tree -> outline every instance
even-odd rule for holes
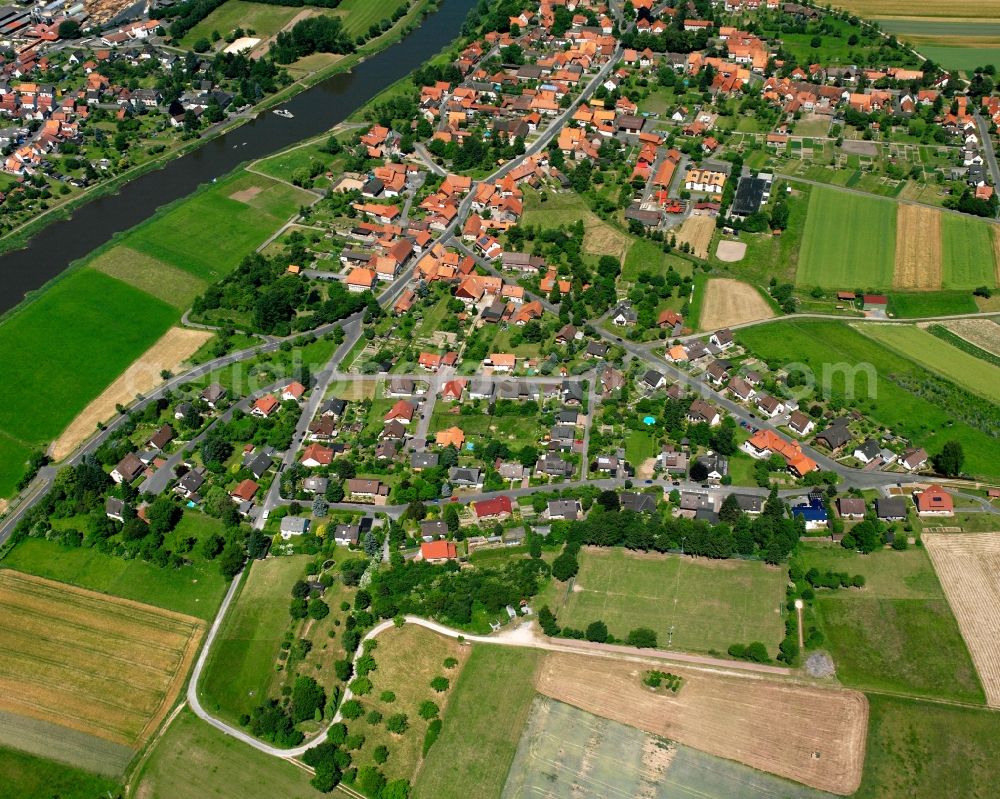
[[[596,642],[603,643],[607,641],[608,635],[608,631],[607,627],[603,621],[598,620],[589,624],[585,633],[586,640]]]
[[[391,732],[397,734],[401,734],[405,732],[408,727],[408,717],[402,713],[391,715],[386,721],[386,728]]]
[[[564,551],[552,562],[552,575],[558,580],[565,582],[576,575],[579,567],[576,556],[570,552]]]
[[[620,508],[620,499],[616,491],[610,490],[604,490],[596,497],[596,503],[608,511],[618,511]]]
[[[227,580],[233,578],[242,569],[246,556],[243,547],[239,544],[235,542],[230,542],[225,546],[219,559],[219,566],[220,572]]]
[[[343,703],[340,709],[340,712],[344,719],[353,720],[359,718],[363,715],[364,711],[362,704],[358,700],[352,699]]]
[[[317,597],[311,600],[308,604],[308,615],[313,619],[320,620],[329,615],[330,610],[327,604]]]
[[[657,637],[656,632],[648,628],[640,627],[630,631],[626,639],[626,644],[641,648],[655,648],[657,645]]]
[[[82,30],[78,21],[72,20],[66,20],[61,22],[58,29],[58,34],[60,39],[74,39],[79,38],[82,34]]]
[[[441,693],[447,691],[450,685],[450,681],[446,678],[442,676],[437,676],[431,680],[430,685],[436,692]]]
[[[941,451],[932,458],[932,463],[936,471],[945,476],[952,477],[960,476],[964,460],[964,454],[960,442],[953,440],[946,442]]]
[[[428,721],[438,716],[440,710],[437,704],[429,700],[424,700],[419,707],[419,715],[424,719]]]
[[[314,718],[317,710],[321,711],[326,702],[326,694],[322,687],[311,677],[302,675],[297,677],[293,686],[292,695],[292,718],[295,723]]]
[[[445,507],[444,514],[444,520],[447,525],[450,534],[453,535],[458,532],[460,526],[460,522],[458,510],[453,504],[450,504]]]

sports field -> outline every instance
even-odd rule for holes
[[[592,713],[709,753],[822,790],[840,794],[852,794],[860,780],[867,728],[868,706],[863,693],[839,689],[824,689],[730,671],[724,673],[669,663],[669,671],[683,677],[679,692],[654,692],[642,683],[643,664],[604,658],[552,652],[546,655],[535,682],[540,693]]]
[[[197,544],[189,555],[194,563],[180,569],[162,568],[137,559],[129,560],[101,553],[93,548],[67,549],[54,542],[37,538],[29,538],[18,545],[2,560],[5,567],[123,598],[161,607],[171,611],[208,620],[214,617],[226,588],[226,582],[219,572],[217,563],[200,560]],[[178,539],[193,537],[200,541],[206,535],[223,532],[221,522],[198,513],[187,512],[171,535]]]
[[[832,795],[755,770],[736,762],[713,756],[547,698],[537,697],[532,707],[532,711],[503,791],[503,799],[523,799],[530,796],[554,796],[578,799],[606,799],[610,796],[667,799],[674,797],[740,797],[744,799],[827,799]]]
[[[3,794],[6,799],[38,799],[42,797],[57,797],[61,799],[89,799],[116,794],[120,787],[114,780],[79,769],[12,749],[0,746],[0,772],[3,776]]]
[[[283,799],[312,799],[320,795],[309,785],[310,773],[289,761],[262,753],[202,722],[190,710],[184,709],[154,746],[140,773],[135,777],[136,791],[134,795],[143,799],[204,799],[209,796],[224,799],[247,799],[265,794]]]
[[[936,337],[925,329],[914,326],[895,324],[880,325],[868,323],[855,326],[859,331],[912,360],[987,399],[995,401],[1000,390],[1000,367],[985,362]]]
[[[844,289],[885,287],[892,284],[895,259],[896,203],[815,187],[811,193],[796,281],[797,285]]]
[[[673,555],[638,554],[622,549],[600,549],[588,547],[581,552],[579,573],[564,606],[556,611],[561,625],[582,629],[595,620],[604,621],[612,635],[623,640],[631,629],[642,626],[656,630],[660,646],[666,647],[669,630],[673,627],[672,647],[679,650],[724,652],[732,643],[764,642],[773,657],[784,634],[784,625],[779,609],[783,601],[786,576],[780,569],[757,562],[730,560],[717,561]]]
[[[841,682],[852,687],[982,703],[985,697],[964,640],[925,551],[917,547],[903,552],[884,550],[861,556],[833,545],[811,544],[801,549],[797,559],[803,567],[865,575],[866,588],[818,591],[814,607]]]
[[[113,742],[139,748],[165,716],[182,685],[205,628],[200,620],[130,601],[121,600],[5,569],[0,573],[0,604],[5,622],[0,632],[0,648],[4,653],[0,676],[0,710],[57,724]]]
[[[440,736],[427,755],[413,788],[412,799],[491,799],[500,797],[535,695],[534,676],[543,656],[538,650],[483,645],[475,646],[453,688]]]
[[[975,219],[948,214],[942,217],[942,287],[946,289],[973,289],[979,286],[996,287],[996,266],[991,225]]]
[[[995,708],[1000,707],[1000,650],[996,647],[1000,641],[1000,532],[968,534],[924,534],[923,539],[968,647],[985,690],[988,704]]]
[[[124,236],[121,243],[150,257],[181,269],[206,282],[214,282],[225,275],[291,217],[299,207],[315,199],[314,195],[264,176],[240,171],[185,199]],[[225,241],[226,247],[218,247],[220,241]]]
[[[933,453],[939,451],[947,440],[959,440],[965,452],[965,467],[971,474],[1000,478],[1000,465],[995,456],[996,442],[990,435],[972,424],[976,419],[969,416],[969,422],[961,421],[962,409],[956,410],[957,398],[968,396],[949,391],[947,382],[940,386],[942,392],[929,396],[923,388],[931,377],[927,370],[891,351],[846,324],[802,319],[785,321],[780,325],[763,325],[739,330],[736,339],[774,368],[791,363],[804,363],[814,371],[819,392],[827,383],[830,396],[846,400],[866,415]]]
[[[288,612],[293,584],[303,577],[308,555],[253,561],[236,600],[232,605],[215,640],[198,688],[203,705],[212,712],[231,720],[238,720],[241,715],[248,713],[267,696],[274,677],[279,647],[290,621]]]

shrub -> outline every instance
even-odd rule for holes
[[[445,668],[449,669],[453,668],[458,664],[458,660],[453,657],[449,657],[445,659],[443,664]]]
[[[655,648],[657,645],[657,637],[656,632],[648,628],[642,627],[630,630],[625,642],[629,645],[641,648]]]
[[[387,747],[383,745],[380,745],[373,751],[372,756],[375,763],[380,765],[385,763],[388,759],[389,755],[389,751]]]
[[[442,723],[441,719],[434,719],[429,725],[426,731],[423,746],[423,754],[425,758],[429,750],[438,737],[442,727]]]
[[[605,643],[608,638],[608,631],[607,627],[603,621],[597,620],[588,625],[585,634],[587,641]]]
[[[344,748],[350,751],[355,751],[361,749],[364,745],[366,739],[364,735],[360,734],[352,734],[347,736],[343,744]]]
[[[381,723],[383,718],[382,713],[376,710],[370,710],[365,718],[368,724],[375,725]]]
[[[380,695],[380,701],[387,703],[393,703],[396,699],[396,695],[391,691],[383,691]]]

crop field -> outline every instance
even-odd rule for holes
[[[996,268],[991,225],[975,219],[948,214],[942,220],[942,250],[943,268],[942,287],[946,289],[972,289],[984,285],[996,287]]]
[[[965,18],[993,20],[1000,16],[1000,0],[959,0],[959,2],[943,5],[935,0],[840,0],[836,5],[859,15],[876,19],[891,18],[920,19],[929,18],[937,21],[937,18]]]
[[[112,778],[122,776],[136,752],[128,746],[72,729],[59,724],[7,711],[0,711],[0,753],[7,747],[76,769]]]
[[[682,651],[725,651],[732,643],[764,642],[773,656],[784,633],[784,624],[778,609],[783,602],[786,577],[781,570],[756,562],[731,560],[717,561],[673,555],[635,554],[623,549],[586,548],[581,554],[579,574],[563,608],[556,610],[561,625],[583,629],[592,621],[603,619],[612,635],[623,639],[631,629],[642,625],[655,630],[662,645],[666,644],[669,630],[673,626],[673,647]]]
[[[924,534],[923,540],[959,625],[984,688],[988,704],[992,707],[1000,707],[1000,532],[969,534]]]
[[[300,206],[312,201],[315,196],[302,190],[258,174],[238,172],[232,176],[213,184],[156,216],[124,236],[121,243],[156,260],[167,263],[207,282],[214,282],[235,268],[245,255],[255,249],[292,216]],[[226,241],[226,247],[220,249],[218,241]]]
[[[585,224],[583,251],[595,255],[613,255],[624,261],[633,240],[631,236],[618,230],[602,220],[591,211],[582,197],[574,192],[548,193],[546,202],[542,202],[540,193],[526,189],[522,224],[530,224],[546,228],[569,226],[580,220]]]
[[[921,387],[931,378],[925,369],[889,350],[844,323],[790,319],[778,325],[764,325],[739,330],[736,339],[774,368],[793,363],[804,363],[813,370],[819,391],[847,401],[853,407],[932,453],[936,452],[950,439],[962,443],[966,459],[964,468],[972,474],[1000,478],[1000,465],[995,456],[996,442],[989,434],[965,421],[956,412],[953,397],[960,396],[947,390],[942,394],[928,394]]]
[[[814,187],[811,193],[796,281],[799,286],[818,286],[826,288],[874,288],[892,285],[895,257],[896,203]]]
[[[671,742],[629,726],[593,715],[570,705],[540,697],[535,700],[503,793],[503,799],[524,799],[531,796],[573,797],[577,799],[605,799],[609,797],[659,799],[681,796],[718,797],[740,797],[744,799],[826,799],[831,795],[757,771],[738,763],[720,758]]]
[[[992,401],[996,400],[1000,385],[1000,367],[985,362],[936,337],[925,329],[907,325],[866,323],[856,326],[859,331],[906,357],[964,387],[970,391]]]
[[[722,673],[670,663],[669,671],[684,678],[679,693],[654,692],[642,683],[642,664],[563,653],[548,653],[536,677],[538,692],[592,713],[706,752],[831,793],[850,794],[860,782],[867,727],[868,707],[865,696],[855,691],[822,689],[731,672]]]
[[[155,745],[141,772],[133,779],[137,786],[134,796],[144,799],[204,799],[208,797],[231,798],[260,796],[264,785],[267,795],[287,799],[313,799],[320,795],[309,784],[310,772],[287,760],[267,755],[215,729],[185,709],[178,716]]]
[[[955,334],[977,347],[996,356],[1000,357],[1000,324],[990,319],[969,319],[965,320],[956,320],[944,323],[944,326]]]
[[[743,323],[772,318],[775,312],[756,288],[742,281],[724,278],[712,278],[707,281],[699,319],[699,324],[702,330],[713,330]]]
[[[539,650],[485,646],[475,646],[453,688],[440,736],[427,755],[413,788],[413,799],[499,799],[535,696],[534,676],[542,659]]]
[[[882,551],[863,556],[831,546],[813,545],[804,548],[799,559],[803,567],[866,575],[865,589],[819,590],[814,608],[841,681],[850,687],[947,698],[979,703],[983,702],[983,692],[964,640],[926,553],[918,548],[904,552]]]
[[[199,686],[199,693],[203,703],[211,711],[231,720],[249,712],[267,696],[274,677],[279,646],[289,622],[288,608],[293,584],[302,577],[308,557],[304,555],[253,561],[237,599],[228,612],[214,643]]]
[[[864,775],[856,799],[939,799],[944,795],[952,797],[990,797],[996,793],[997,765],[996,742],[1000,733],[1000,713],[986,709],[967,708],[895,697],[870,695],[870,729]]]
[[[888,313],[895,318],[912,319],[970,313],[976,313],[979,309],[974,298],[969,291],[953,292],[936,291],[932,292],[889,292]]]
[[[198,560],[196,554],[193,564],[180,569],[162,568],[140,560],[129,560],[101,553],[94,549],[65,549],[58,544],[44,539],[30,538],[17,545],[3,560],[3,566],[58,581],[123,598],[157,606],[172,611],[208,620],[213,618],[225,591],[226,584],[216,564]],[[220,521],[187,512],[172,535],[200,538],[203,534],[200,521],[209,532],[223,532]]]
[[[63,799],[89,799],[116,794],[120,788],[115,780],[10,748],[0,747],[0,772],[3,776],[3,794],[6,799],[37,799],[48,796]]]
[[[897,213],[896,249],[893,287],[912,290],[926,290],[939,289],[942,283],[941,230],[941,213],[934,209],[921,206],[901,205]]]
[[[182,311],[187,310],[193,301],[206,287],[206,282],[182,270],[125,246],[117,245],[104,251],[88,263],[88,267],[125,282]]]
[[[0,671],[0,710],[52,722],[120,744],[139,747],[163,719],[181,688],[205,627],[198,619],[60,584],[5,569],[0,572],[0,603],[5,621],[0,636],[4,656]]]
[[[919,44],[920,52],[935,62],[949,69],[961,70],[970,72],[979,67],[988,64],[997,65],[1000,61],[1000,46],[967,46],[978,44],[978,40],[963,40],[952,40],[950,46],[944,42],[940,45]]]
[[[678,246],[684,243],[688,244],[692,253],[698,257],[704,259],[708,258],[710,244],[716,229],[715,218],[705,215],[691,215],[685,220],[677,231],[676,238]]]

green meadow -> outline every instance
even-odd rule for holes
[[[970,291],[955,292],[889,292],[888,313],[897,318],[918,318],[973,313],[979,310]]]
[[[941,220],[942,228],[942,289],[971,289],[985,285],[992,287],[996,286],[996,274],[992,236],[992,226],[976,219],[944,213]]]
[[[3,781],[2,794],[5,799],[40,799],[45,796],[57,799],[95,799],[99,797],[116,795],[120,787],[114,780],[76,768],[5,747],[0,747],[0,773]]]
[[[895,253],[896,204],[882,200],[815,187],[811,194],[796,278],[797,285],[844,289],[885,287],[892,284]]]

